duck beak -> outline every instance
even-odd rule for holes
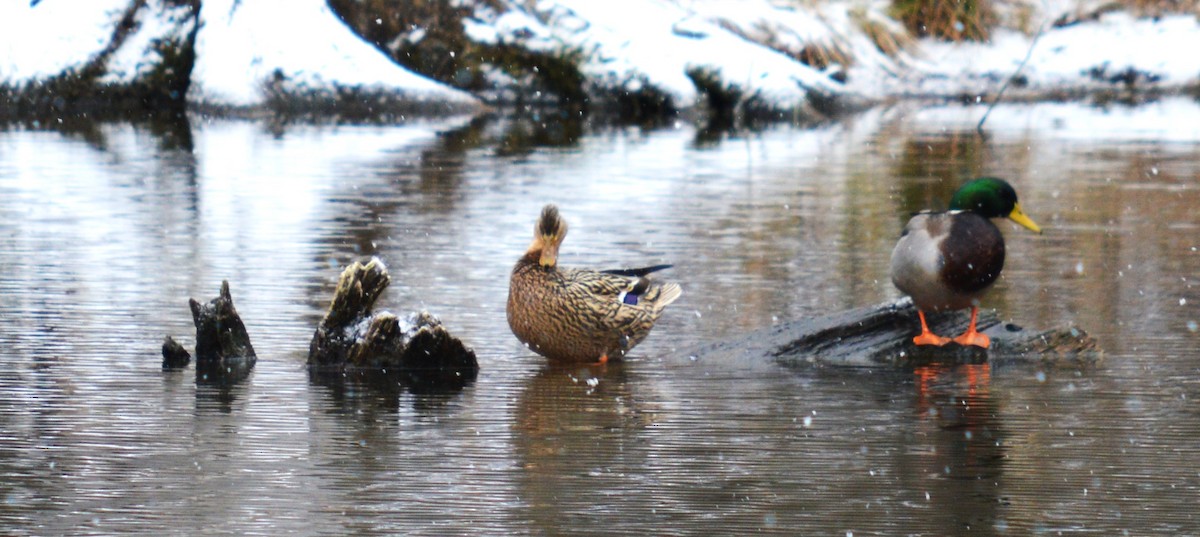
[[[1042,234],[1041,228],[1021,210],[1019,203],[1015,203],[1013,209],[1007,217],[1018,224],[1036,233]]]
[[[552,267],[556,265],[559,243],[557,236],[546,236],[543,240],[543,244],[539,261],[540,266],[545,267]]]

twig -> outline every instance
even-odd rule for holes
[[[1021,71],[1030,59],[1037,43],[1044,31],[1046,25],[1043,23],[1034,37],[1024,58],[1012,74],[1001,87],[987,109],[977,125],[976,130],[978,134],[983,135],[982,127],[993,109],[1001,100],[1004,93],[1011,83]]]

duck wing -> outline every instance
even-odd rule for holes
[[[636,310],[660,302],[655,309],[659,309],[674,301],[681,293],[679,286],[673,283],[662,284],[654,282],[642,275],[669,267],[670,265],[633,269],[622,269],[614,271],[573,270],[571,279],[583,292],[582,294],[606,304],[634,306]]]
[[[621,269],[614,269],[599,271],[605,274],[609,274],[623,276],[639,278],[658,271],[674,267],[670,264],[663,264],[661,265],[657,265],[639,268]]]

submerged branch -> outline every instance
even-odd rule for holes
[[[1024,58],[998,91],[996,97],[992,101],[976,126],[977,133],[983,135],[983,126],[988,117],[996,105],[1000,103],[1006,90],[1020,73],[1031,58],[1034,50],[1045,29],[1046,25],[1043,23],[1031,42],[1026,54]]]

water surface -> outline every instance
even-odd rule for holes
[[[430,121],[397,126],[285,126],[194,119],[183,125],[104,124],[0,130],[0,530],[7,535],[278,534],[823,534],[1198,534],[1200,489],[1200,311],[1200,105],[1169,99],[1135,108],[1041,105],[1003,107],[993,113],[985,139],[971,132],[982,108],[882,108],[836,123],[728,134],[682,124],[655,130],[590,126],[547,119]],[[943,205],[962,178],[985,173],[1009,178],[1044,236],[1002,223],[1011,252],[1004,275],[985,303],[1025,326],[1076,325],[1095,334],[1106,352],[1103,363],[936,367],[915,370],[797,369],[709,356],[695,361],[674,351],[692,344],[897,297],[885,274],[891,248],[909,212]],[[686,292],[626,364],[553,370],[513,339],[503,316],[509,268],[531,240],[534,218],[546,202],[558,203],[572,230],[561,252],[563,264],[607,267],[675,263],[662,277],[681,282]],[[476,382],[460,391],[311,381],[304,366],[309,340],[343,265],[375,255],[386,261],[394,279],[380,306],[400,313],[428,308],[477,351],[482,369]],[[159,344],[169,333],[191,348],[194,334],[186,300],[214,297],[225,278],[260,357],[250,377],[234,384],[160,369]]]

